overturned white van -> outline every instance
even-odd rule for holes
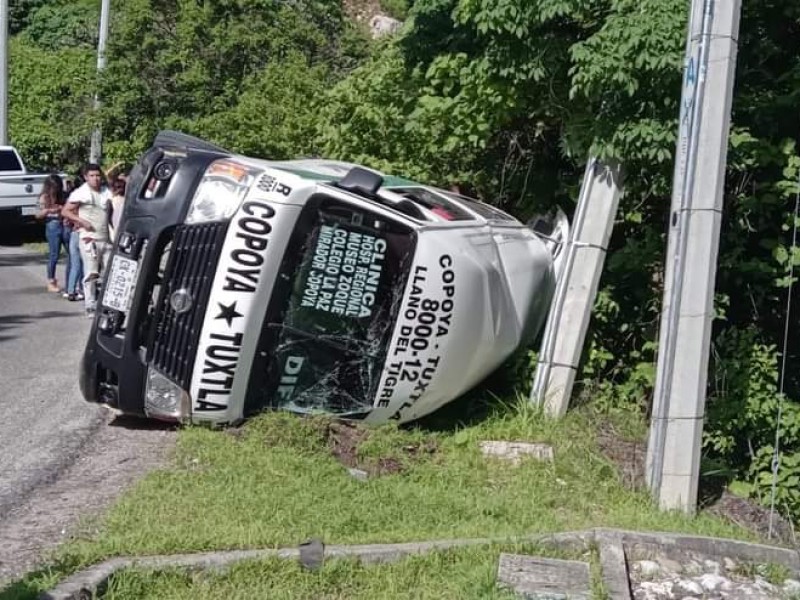
[[[568,237],[566,218],[531,228],[490,205],[440,189],[344,163],[324,160],[270,161],[235,155],[195,138],[164,131],[131,173],[125,208],[82,364],[81,387],[86,400],[105,403],[125,413],[179,421],[231,423],[267,408],[329,415],[372,422],[413,420],[431,412],[473,387],[537,332],[546,317],[554,288],[560,241]]]

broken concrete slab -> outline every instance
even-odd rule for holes
[[[534,600],[589,600],[591,596],[590,572],[588,563],[579,561],[552,559],[532,556],[502,553],[499,558],[497,579],[498,585],[511,590],[527,599]]]
[[[369,478],[369,473],[365,470],[354,468],[348,468],[347,470],[350,475],[356,479],[360,481],[367,481]]]
[[[547,444],[537,443],[486,440],[480,442],[480,448],[483,455],[497,458],[509,461],[514,465],[520,464],[521,460],[526,457],[531,457],[539,460],[552,462],[554,458],[554,452],[552,446]]]
[[[750,562],[771,563],[783,565],[793,571],[800,572],[800,555],[796,550],[743,541],[681,534],[625,531],[621,535],[627,552],[639,556],[658,555],[674,560],[681,561],[688,557],[696,556],[707,557],[731,557]],[[600,535],[603,530],[598,528],[595,535]]]
[[[631,600],[632,597],[626,555],[621,535],[601,534],[596,536],[596,541],[599,553],[599,559],[605,588],[611,598],[615,600]]]

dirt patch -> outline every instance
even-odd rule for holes
[[[362,471],[370,477],[402,473],[412,464],[413,460],[434,454],[437,450],[437,445],[433,440],[396,446],[388,445],[384,456],[366,456],[360,450],[365,443],[374,435],[380,435],[380,430],[371,430],[354,423],[333,421],[328,424],[325,433],[327,446],[332,455],[345,467]]]
[[[231,426],[224,429],[224,432],[235,440],[238,441],[244,441],[246,434],[246,430],[243,424],[235,426]]]
[[[773,515],[772,524],[772,534],[770,538],[770,511],[754,500],[737,496],[727,491],[723,482],[715,478],[707,478],[700,482],[700,510],[723,518],[755,534],[761,539],[797,548],[797,542],[792,523],[778,514]],[[601,453],[616,466],[623,484],[630,489],[641,490],[646,488],[645,467],[647,446],[645,440],[634,440],[625,438],[608,422],[600,422],[597,432],[597,440]]]
[[[609,421],[602,421],[599,426],[596,434],[598,443],[601,453],[609,459],[618,469],[622,482],[627,488],[636,490],[645,488],[645,473],[646,445],[644,441],[628,439],[621,435]]]
[[[718,515],[734,523],[759,535],[762,539],[770,540],[770,513],[769,508],[760,505],[753,500],[740,497],[724,490],[719,498],[704,510],[709,513]],[[771,541],[784,544],[793,547],[798,547],[797,541],[792,523],[778,514],[773,515]]]
[[[343,422],[332,422],[328,426],[325,432],[326,442],[329,450],[336,459],[345,466],[351,468],[360,468],[358,456],[358,446],[365,441],[369,432],[361,428],[354,424]]]

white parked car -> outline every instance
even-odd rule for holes
[[[46,173],[36,173],[28,172],[20,155],[13,146],[0,146],[0,225],[7,224],[11,221],[16,222],[20,221],[25,222],[33,221],[38,210],[38,198],[41,192]]]
[[[556,280],[555,258],[569,231],[564,215],[539,234],[497,208],[457,194],[346,163],[324,160],[270,161],[235,155],[192,137],[164,131],[132,171],[119,233],[83,361],[80,384],[86,400],[105,403],[125,413],[179,421],[231,423],[268,408],[304,413],[322,413],[369,422],[410,421],[435,410],[476,385],[523,343],[531,340],[546,318]]]

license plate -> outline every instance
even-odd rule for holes
[[[135,284],[136,275],[138,270],[138,262],[119,255],[115,255],[112,262],[111,269],[106,284],[102,304],[108,307],[119,311],[126,312],[129,310]]]
[[[21,208],[21,215],[24,216],[30,216],[35,215],[37,211],[37,207],[35,206],[24,206],[22,207]]]

